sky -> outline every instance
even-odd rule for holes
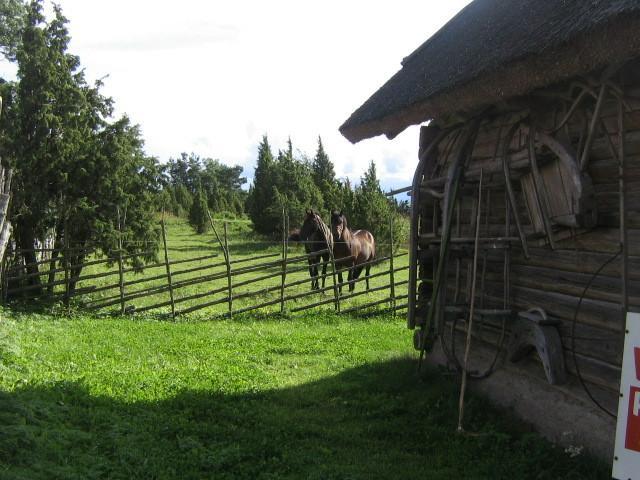
[[[411,127],[391,141],[382,136],[353,145],[338,133],[341,123],[400,68],[400,62],[467,4],[469,0],[397,0],[393,2],[352,0],[313,2],[286,0],[254,1],[174,0],[57,0],[70,23],[70,52],[79,55],[89,81],[105,77],[103,92],[115,99],[117,115],[125,114],[142,127],[147,153],[165,161],[186,151],[217,159],[228,165],[242,165],[249,181],[253,176],[259,142],[266,133],[274,151],[285,148],[289,136],[295,151],[313,157],[319,135],[339,177],[357,182],[373,159],[384,189],[409,186],[417,158],[418,127]],[[0,77],[10,77],[14,68],[0,61]]]

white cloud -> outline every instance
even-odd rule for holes
[[[267,132],[274,149],[284,148],[289,135],[295,147],[313,156],[320,134],[339,175],[358,180],[372,159],[376,162],[380,176],[388,186],[409,184],[416,161],[418,134],[414,126],[392,141],[379,137],[352,145],[338,133],[338,128],[351,113],[401,67],[399,62],[469,1],[451,0],[447,2],[398,0],[394,2],[329,0],[313,3],[290,0],[217,2],[202,0],[165,1],[155,0],[113,0],[106,2],[91,0],[59,0],[65,15],[70,19],[71,51],[79,55],[90,80],[108,75],[104,91],[115,98],[118,113],[125,113],[142,126],[148,152],[164,160],[185,151],[220,159],[226,163],[243,165],[251,178],[260,136]],[[0,63],[0,76],[8,69]]]

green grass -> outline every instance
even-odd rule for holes
[[[0,326],[0,479],[112,479],[217,478],[373,479],[418,478],[439,479],[476,478],[571,479],[609,478],[608,468],[583,456],[571,458],[505,414],[471,394],[466,407],[467,429],[484,435],[473,437],[456,435],[458,379],[431,372],[420,378],[416,372],[415,356],[409,349],[410,337],[401,320],[384,317],[366,320],[309,313],[292,319],[276,319],[265,316],[208,322],[165,322],[127,318],[57,317],[51,315],[5,314]]]

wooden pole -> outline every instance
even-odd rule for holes
[[[63,252],[64,260],[64,277],[65,293],[63,299],[64,304],[68,309],[70,302],[70,275],[69,268],[70,264],[69,259],[69,241],[68,226],[68,222],[69,221],[65,220],[64,225],[64,254]]]
[[[337,313],[340,313],[341,309],[340,302],[340,298],[337,280],[337,275],[336,268],[335,259],[332,246],[329,246],[329,252],[330,260],[332,268],[332,276],[334,296],[334,306]]]
[[[2,305],[6,307],[7,299],[7,291],[8,285],[7,278],[8,280],[7,264],[8,262],[6,256],[3,255],[2,260]]]
[[[164,253],[166,268],[167,279],[168,283],[168,287],[170,298],[171,314],[173,319],[175,320],[175,304],[173,288],[171,270],[169,259],[167,243],[166,238],[165,223],[162,217],[161,223],[162,237],[164,249]]]
[[[468,368],[468,364],[471,342],[471,336],[475,303],[476,282],[479,240],[481,215],[483,176],[483,171],[481,168],[478,192],[478,208],[476,214],[476,226],[473,263],[473,275],[471,291],[469,315],[464,359],[463,364],[461,390],[459,400],[459,414],[457,432],[464,432],[462,424],[464,413],[464,401],[466,386]]]
[[[396,309],[395,311],[396,303],[394,269],[394,240],[393,229],[394,225],[393,218],[393,214],[391,214],[389,221],[389,230],[390,252],[390,286],[391,306],[393,309],[393,316],[396,317]]]
[[[125,294],[123,264],[123,255],[122,248],[123,250],[122,237],[122,229],[120,215],[120,210],[118,206],[117,211],[118,233],[118,266],[119,284],[120,306],[120,314],[124,316],[125,310]]]
[[[232,278],[231,273],[230,255],[229,251],[228,242],[228,224],[225,220],[224,225],[224,246],[226,262],[227,273],[228,287],[228,300],[229,318],[232,318],[233,306]]]
[[[282,272],[281,277],[280,300],[280,311],[282,315],[285,309],[285,301],[284,297],[286,277],[287,257],[288,250],[287,239],[287,220],[284,209],[282,211]]]

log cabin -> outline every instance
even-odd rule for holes
[[[421,125],[416,168],[411,189],[410,275],[407,324],[414,332],[414,346],[428,360],[462,372],[467,332],[472,331],[467,371],[474,387],[533,424],[543,435],[566,446],[587,449],[611,461],[622,357],[626,312],[640,310],[640,3],[636,0],[510,0],[474,0],[401,62],[401,69],[352,114],[339,129],[353,143],[379,135],[392,139],[411,125]]]

